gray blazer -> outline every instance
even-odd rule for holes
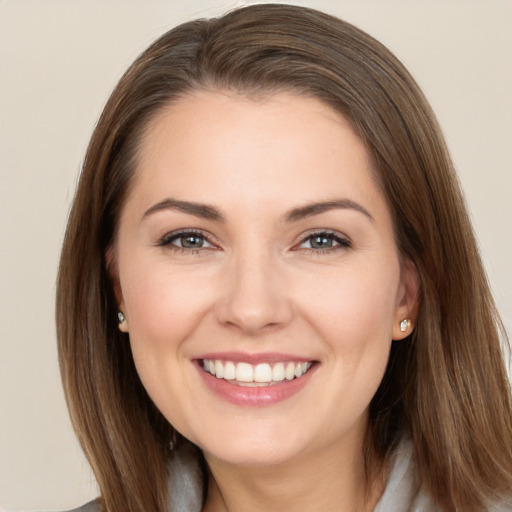
[[[84,505],[69,512],[100,512],[99,500],[94,500]]]
[[[408,440],[403,440],[396,450],[392,467],[383,495],[376,506],[373,512],[439,512],[438,508],[433,505],[429,498],[423,491],[417,480],[416,470],[412,456],[412,446]],[[203,476],[197,456],[197,452],[193,452],[184,444],[175,451],[175,455],[169,467],[169,511],[190,512],[200,512],[203,500],[202,481]],[[512,501],[507,500],[503,502],[489,505],[487,512],[510,512],[512,508]],[[95,500],[69,512],[100,512],[99,500]]]
[[[203,495],[203,474],[200,461],[198,455],[198,450],[191,443],[183,442],[178,445],[170,462],[168,468],[168,488],[169,500],[168,511],[191,512],[200,512],[202,507]],[[66,512],[100,512],[100,500],[96,499],[80,507]]]

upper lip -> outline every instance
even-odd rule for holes
[[[268,363],[268,364],[280,362],[307,362],[314,361],[314,359],[287,353],[272,353],[268,352],[262,353],[227,352],[226,352],[214,352],[210,353],[205,353],[194,359],[201,360],[216,360],[238,362],[244,362],[250,364]]]

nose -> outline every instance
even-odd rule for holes
[[[222,325],[239,330],[248,335],[253,336],[280,328],[288,324],[293,316],[293,308],[288,296],[286,283],[278,261],[277,263],[271,255],[262,253],[258,255],[241,255],[235,258],[226,268],[223,281],[221,297],[217,303],[216,310],[217,319]]]

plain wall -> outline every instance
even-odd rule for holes
[[[178,23],[197,17],[215,15],[242,3],[211,0],[0,0],[0,286],[0,323],[2,330],[0,360],[0,508],[7,510],[45,510],[73,507],[97,495],[94,479],[74,437],[67,414],[58,371],[53,314],[56,270],[66,219],[87,142],[109,92],[131,61],[157,36]],[[508,0],[314,0],[295,3],[323,9],[356,24],[388,45],[410,69],[431,101],[443,127],[465,191],[496,300],[509,333],[512,327],[512,232],[511,167],[512,121],[512,2]]]

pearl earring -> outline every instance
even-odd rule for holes
[[[118,316],[118,320],[119,324],[121,324],[125,322],[126,320],[125,316],[120,310],[117,315]]]
[[[403,319],[400,323],[400,328],[401,332],[406,332],[408,329],[410,325],[410,320],[408,319]]]

